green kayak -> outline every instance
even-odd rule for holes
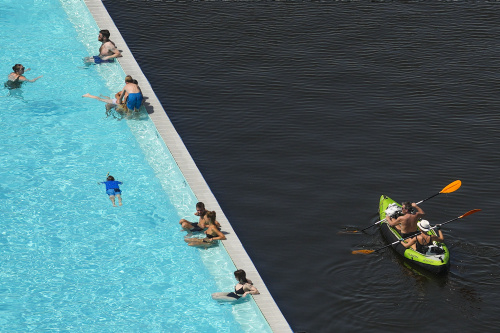
[[[445,244],[440,242],[434,242],[432,249],[440,248],[440,250],[431,252],[430,249],[427,253],[423,254],[411,248],[406,248],[399,242],[391,246],[394,250],[408,261],[413,263],[433,273],[438,274],[446,273],[449,271],[450,261],[450,256],[449,251]],[[395,204],[400,207],[401,205],[383,194],[380,199],[379,208],[380,220],[384,220],[380,223],[380,229],[385,240],[389,243],[397,242],[401,237],[397,229],[393,228],[385,221],[386,211],[391,204]],[[430,234],[436,235],[434,229],[431,229]]]

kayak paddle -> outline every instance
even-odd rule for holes
[[[396,244],[404,240],[418,236],[418,234],[414,234],[414,235],[409,236],[398,240],[385,246],[375,250],[358,250],[352,251],[352,254],[369,254],[375,252],[377,252],[388,247]],[[460,216],[453,219],[440,224],[438,224],[441,226],[459,219],[470,215],[475,213],[479,211],[481,211],[481,209],[474,209]],[[436,226],[430,228],[430,230],[435,228],[439,225],[434,225]]]

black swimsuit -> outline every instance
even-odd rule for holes
[[[432,237],[431,237],[428,243],[424,244],[420,244],[417,237],[416,246],[416,250],[421,253],[424,254],[426,254],[430,244],[432,243]]]
[[[5,85],[4,86],[9,89],[9,90],[14,89],[20,88],[23,82],[21,81],[19,81],[20,75],[13,81],[9,80],[3,84]]]
[[[239,289],[237,290],[235,285],[235,292],[228,293],[227,295],[228,297],[232,297],[236,299],[238,299],[242,297],[243,296],[239,296],[245,294],[243,286]]]

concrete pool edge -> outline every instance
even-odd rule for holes
[[[122,52],[123,57],[118,60],[124,72],[138,80],[148,103],[147,110],[160,136],[161,136],[197,199],[204,202],[206,206],[217,212],[217,218],[223,225],[227,235],[227,240],[223,242],[224,246],[235,266],[244,269],[262,294],[254,297],[255,301],[271,328],[273,332],[293,332],[271,295],[251,260],[223,212],[216,199],[174,127],[139,66],[106,9],[101,0],[83,0],[100,29],[108,29],[111,34],[111,38]]]

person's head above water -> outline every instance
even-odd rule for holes
[[[403,212],[406,211],[411,212],[411,208],[412,208],[411,202],[407,201],[402,203],[402,207],[401,207]]]
[[[107,178],[107,181],[114,181],[115,180],[113,176],[109,175]]]
[[[206,214],[206,218],[209,225],[213,225],[215,224],[216,216],[216,212],[214,211],[208,211]]]
[[[237,269],[234,273],[235,278],[241,283],[248,283],[246,276],[246,272],[244,270],[240,269],[238,271]]]
[[[15,64],[12,68],[15,73],[17,73],[21,72],[25,70],[25,67],[21,64]]]
[[[110,36],[110,34],[109,30],[107,30],[103,29],[105,30],[100,30],[99,32],[99,36],[98,40],[100,41],[107,40],[105,41],[109,40]]]
[[[138,84],[138,81],[132,78],[132,76],[128,75],[125,78],[125,82],[127,83],[131,83]]]

